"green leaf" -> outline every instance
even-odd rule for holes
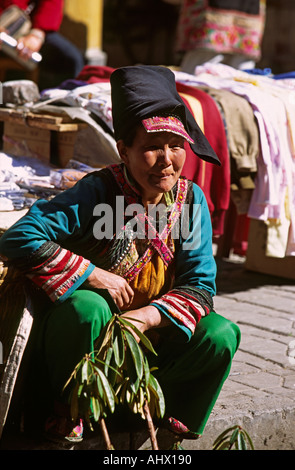
[[[92,407],[93,415],[95,421],[98,421],[100,417],[101,411],[100,405],[98,399],[94,397],[91,397],[91,403]]]
[[[233,426],[229,428],[228,428],[219,435],[214,442],[213,445],[214,446],[227,435],[227,434],[235,429],[236,429],[236,425],[234,426]]]
[[[121,368],[124,362],[125,356],[125,348],[123,334],[122,330],[119,324],[115,324],[113,330],[112,336],[113,346],[116,364],[119,368]]]
[[[229,450],[230,445],[230,441],[229,440],[225,440],[225,441],[222,442],[224,443],[220,443],[218,447],[217,446],[216,450]]]
[[[97,369],[97,372],[101,380],[102,386],[104,390],[105,394],[106,400],[111,411],[112,412],[114,412],[115,406],[115,395],[107,379],[101,370]]]
[[[103,401],[105,395],[104,394],[104,390],[103,388],[101,379],[97,368],[96,373],[96,383],[98,395]]]
[[[237,441],[237,448],[240,450],[246,450],[247,448],[247,446],[243,435],[240,431],[238,434]]]
[[[252,441],[250,437],[247,432],[238,425],[234,426],[227,429],[222,433],[218,437],[214,442],[213,446],[213,450],[230,450],[234,447],[237,450],[247,450],[247,440],[252,451],[254,448]],[[230,432],[232,432],[231,436],[229,437]]]
[[[100,356],[105,348],[108,347],[109,344],[111,340],[113,324],[116,320],[116,316],[114,314],[109,321],[102,330],[100,334],[95,343],[95,349],[98,349],[97,356]]]
[[[80,384],[77,382],[78,387],[78,391],[77,393],[78,397],[80,397],[84,388],[84,384]]]
[[[156,395],[157,398],[156,403],[156,407],[158,411],[158,415],[159,417],[163,417],[165,413],[165,400],[163,392],[156,378],[151,374],[150,375],[149,386]]]
[[[84,357],[75,367],[71,375],[65,384],[63,388],[64,391],[68,385],[69,385],[72,380],[79,380],[77,379],[78,375],[78,371],[79,372],[84,361]]]
[[[107,377],[108,376],[109,368],[111,360],[113,355],[113,350],[111,346],[107,351],[106,356],[104,363],[104,373]],[[96,367],[98,367],[97,365],[96,363]]]
[[[128,331],[126,329],[124,333],[133,358],[138,378],[141,379],[143,375],[143,355],[141,349],[133,335]]]
[[[82,383],[86,382],[87,384],[88,380],[88,361],[86,357],[84,364],[83,363],[82,368],[81,375],[82,373],[81,379]]]
[[[128,388],[128,385],[127,387],[125,396],[126,402],[130,405],[134,404],[133,403],[134,397],[134,392]]]
[[[121,404],[125,402],[126,391],[127,389],[128,383],[128,379],[124,379],[118,387],[116,391],[116,395],[119,396],[119,401]]]
[[[230,444],[232,445],[236,440],[239,433],[239,428],[236,428],[233,432],[230,439]]]
[[[132,393],[137,393],[141,378],[138,375],[135,362],[131,351],[130,348],[127,348],[125,354],[126,359],[125,364],[126,369],[124,372],[124,376],[127,376],[128,380],[128,388],[129,388],[134,392]]]
[[[248,442],[250,446],[251,450],[254,450],[254,446],[252,440],[250,436],[244,428],[242,431],[248,441]]]
[[[120,322],[124,324],[126,326],[132,329],[137,334],[141,341],[147,349],[156,355],[158,355],[157,354],[148,338],[133,324],[125,320],[126,316],[124,319],[122,317],[118,317],[120,318]],[[140,320],[135,320],[138,321]]]
[[[147,358],[146,357],[145,355],[144,360],[144,364],[143,362],[144,368],[144,373],[146,386],[148,386],[149,381],[150,377],[150,370]]]

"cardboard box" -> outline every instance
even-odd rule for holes
[[[282,258],[270,257],[265,255],[266,242],[267,238],[267,225],[262,221],[251,219],[248,238],[248,246],[245,265],[245,268],[251,271],[258,272],[279,277],[295,280],[295,256],[290,256]]]

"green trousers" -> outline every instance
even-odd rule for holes
[[[206,423],[219,394],[223,384],[229,373],[233,357],[239,345],[240,339],[240,331],[237,325],[212,311],[208,316],[201,319],[191,340],[186,343],[179,343],[169,340],[162,341],[157,351],[158,356],[149,357],[149,365],[158,367],[157,376],[164,393],[167,413],[182,422],[193,432],[202,434]],[[93,343],[100,333],[103,327],[111,317],[112,313],[107,301],[97,293],[89,290],[77,290],[63,303],[50,308],[44,317],[36,322],[35,334],[36,342],[35,358],[39,363],[37,367],[38,375],[39,390],[45,401],[44,388],[49,396],[58,400],[62,389],[76,365],[85,354],[93,350]]]

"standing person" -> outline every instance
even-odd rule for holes
[[[84,355],[94,349],[94,342],[112,315],[113,302],[143,333],[156,332],[158,340],[155,346],[158,355],[153,358],[153,364],[159,368],[157,375],[165,396],[167,415],[161,424],[182,437],[195,439],[201,435],[212,409],[230,369],[232,360],[240,342],[240,332],[237,325],[215,313],[212,300],[215,293],[216,264],[212,252],[212,232],[210,216],[204,195],[198,186],[180,176],[186,156],[185,142],[189,143],[198,157],[218,165],[219,160],[176,90],[174,75],[168,68],[153,66],[131,66],[115,70],[111,76],[113,122],[118,151],[123,162],[89,174],[74,186],[49,201],[38,200],[26,215],[7,231],[0,239],[0,253],[8,259],[9,263],[23,272],[50,300],[51,305],[37,314],[34,319],[36,343],[35,360],[41,363],[36,366],[40,386],[42,372],[46,379],[41,396],[44,404],[44,390],[50,391],[50,397],[60,404],[62,388],[76,365]],[[51,433],[58,433],[61,416],[51,422]],[[155,209],[159,211],[159,221],[155,222]]]
[[[265,21],[266,0],[182,0],[179,17],[177,43],[177,51],[183,54],[181,65],[182,72],[193,74],[196,66],[208,61],[216,61],[241,69],[252,69],[261,57],[261,44],[263,36]]]
[[[26,34],[18,38],[18,54],[24,59],[28,59],[33,52],[39,52],[42,56],[42,60],[40,64],[40,88],[53,87],[58,85],[64,80],[71,78],[75,78],[80,72],[84,65],[84,60],[82,52],[72,43],[66,38],[59,33],[63,17],[63,0],[0,0],[0,15],[9,7],[14,5],[23,10],[29,9],[30,13],[29,15],[32,25],[32,29]]]

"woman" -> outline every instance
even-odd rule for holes
[[[174,75],[169,69],[153,66],[135,66],[118,69],[111,75],[113,124],[122,164],[114,165],[88,175],[69,190],[57,196],[49,202],[40,200],[31,209],[28,214],[3,235],[0,244],[0,252],[29,277],[52,300],[52,306],[35,319],[37,357],[42,361],[38,371],[46,371],[50,380],[50,395],[60,402],[62,387],[82,356],[93,349],[93,344],[114,310],[119,309],[123,315],[134,318],[134,323],[144,332],[156,331],[160,337],[156,346],[158,355],[152,360],[159,368],[157,376],[165,394],[167,417],[165,423],[171,430],[190,438],[196,438],[201,434],[230,368],[232,358],[238,346],[240,334],[238,327],[214,312],[212,298],[215,293],[216,266],[212,253],[212,233],[210,217],[204,196],[199,187],[181,176],[186,153],[185,148],[186,142],[204,159],[218,164],[219,160],[176,91]]]

